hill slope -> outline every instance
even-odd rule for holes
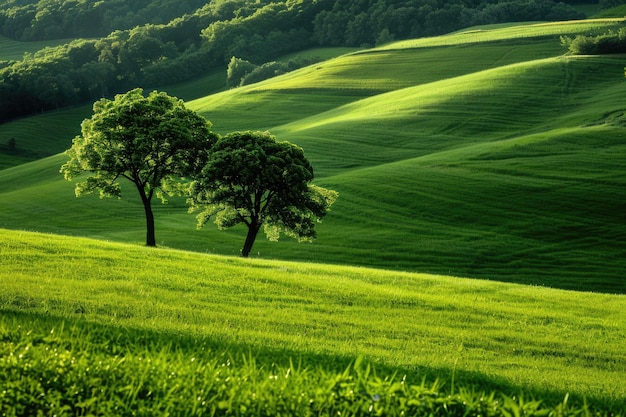
[[[527,393],[549,404],[560,403],[568,392],[572,403],[599,405],[605,410],[623,405],[626,394],[626,365],[621,347],[626,336],[626,297],[619,295],[592,294],[502,283],[360,268],[232,258],[67,237],[0,230],[0,310],[0,329],[3,349],[24,361],[40,360],[39,365],[23,372],[15,381],[34,380],[35,388],[50,383],[50,391],[75,396],[85,387],[79,382],[103,378],[85,399],[110,396],[139,405],[153,383],[157,396],[165,383],[170,392],[192,387],[196,397],[210,391],[201,377],[181,382],[177,374],[185,375],[196,359],[199,363],[195,371],[203,375],[200,364],[220,358],[241,367],[241,361],[272,371],[295,362],[306,375],[320,368],[340,373],[358,355],[375,364],[383,377],[394,371],[411,383],[438,378],[450,388],[450,378],[455,379],[457,389],[478,392],[495,389],[510,395]],[[0,364],[13,372],[23,370],[22,362],[10,362]],[[113,375],[109,375],[97,363],[115,363]],[[129,400],[124,394],[130,387],[144,393]],[[162,368],[169,369],[167,379],[157,380]]]
[[[311,246],[286,240],[274,245],[260,240],[253,251],[261,256],[392,268],[486,278],[583,290],[626,292],[623,272],[626,268],[625,176],[624,97],[623,56],[563,57],[557,36],[614,27],[622,21],[608,20],[508,27],[393,44],[384,48],[347,55],[257,84],[212,95],[189,104],[212,121],[217,132],[268,128],[280,138],[301,145],[314,166],[319,184],[339,190],[340,198],[319,229],[319,240]],[[0,227],[37,230],[140,242],[143,234],[141,210],[131,192],[125,200],[101,202],[94,198],[74,199],[72,187],[56,173],[64,158],[60,156],[0,172]],[[235,255],[243,242],[242,230],[219,232],[210,228],[193,233],[194,222],[179,201],[157,209],[157,238],[164,246]]]

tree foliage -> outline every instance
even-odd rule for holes
[[[227,86],[234,87],[256,83],[272,77],[280,75],[314,63],[319,62],[319,58],[312,57],[310,58],[296,57],[285,62],[278,62],[274,61],[265,63],[259,66],[248,61],[233,56],[230,61],[227,70]]]
[[[142,89],[135,89],[123,94],[117,95],[114,100],[102,99],[94,103],[94,115],[82,123],[80,136],[74,138],[72,147],[66,152],[70,159],[60,168],[66,179],[71,180],[84,173],[92,174],[76,184],[76,196],[99,191],[100,197],[121,197],[120,178],[125,178],[135,185],[144,207],[146,218],[146,246],[156,246],[154,218],[151,206],[152,199],[155,194],[164,201],[163,184],[173,177],[193,175],[205,161],[209,150],[216,140],[216,136],[210,130],[211,124],[194,112],[186,108],[182,101],[163,93],[154,91],[145,97]]]
[[[241,81],[246,75],[250,73],[258,67],[254,64],[246,60],[238,58],[233,56],[229,62],[227,69],[227,85],[230,87],[236,87],[240,85]]]
[[[215,215],[215,222],[219,228],[227,228],[243,223],[249,230],[241,254],[247,258],[262,225],[269,240],[277,240],[281,232],[300,240],[313,240],[316,236],[314,226],[327,212],[338,196],[337,192],[310,184],[314,177],[312,168],[301,148],[288,142],[280,142],[268,132],[233,132],[221,138],[213,148],[207,163],[190,187],[190,211],[200,211],[197,218],[200,227]]]
[[[622,28],[614,33],[614,31],[594,36],[578,35],[572,38],[565,36],[561,37],[561,44],[567,48],[569,53],[576,55],[588,55],[603,54],[626,53],[626,28]]]
[[[105,1],[85,0],[34,0],[29,1],[17,0],[0,0],[0,34],[22,41],[83,37],[93,37],[104,36],[116,30],[133,28],[138,25],[165,23],[184,14],[193,12],[204,4],[207,0],[109,0]]]

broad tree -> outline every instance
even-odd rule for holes
[[[301,148],[286,141],[280,142],[268,132],[245,131],[232,133],[220,138],[212,149],[207,163],[189,187],[189,196],[190,211],[198,211],[198,225],[203,226],[213,215],[219,228],[227,228],[242,223],[248,227],[247,237],[241,252],[243,257],[248,257],[261,226],[269,240],[277,240],[281,232],[302,241],[313,240],[316,236],[314,226],[327,212],[338,196],[337,192],[310,184],[314,177],[312,168]]]
[[[81,129],[82,134],[74,138],[72,147],[66,152],[70,159],[60,169],[68,181],[84,173],[92,174],[76,185],[75,192],[78,196],[99,190],[100,197],[121,197],[120,178],[125,178],[135,185],[144,207],[146,220],[146,246],[156,246],[154,219],[151,203],[155,194],[165,202],[164,185],[170,180],[183,176],[193,176],[205,163],[210,149],[217,140],[217,135],[211,132],[211,124],[201,116],[184,106],[183,101],[162,92],[153,91],[146,97],[140,88],[116,96],[114,100],[102,99],[93,105],[94,115],[82,122]]]

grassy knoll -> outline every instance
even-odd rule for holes
[[[391,51],[379,50],[350,54],[299,70],[271,80],[206,97],[189,104],[215,123],[216,130],[225,132],[244,128],[267,129],[315,115],[324,116],[323,112],[335,109],[340,106],[383,93],[413,86],[426,84],[513,63],[559,55],[563,50],[555,40],[542,39],[518,45],[507,42],[487,43],[473,50],[460,44],[421,49],[405,48]],[[478,54],[482,59],[475,59]]]
[[[0,394],[0,406],[28,401],[62,415],[64,406],[127,415],[133,412],[143,415],[187,410],[187,416],[236,403],[235,414],[258,407],[272,407],[283,397],[305,410],[308,402],[345,404],[345,412],[357,402],[364,416],[369,406],[382,406],[403,397],[401,381],[430,392],[421,402],[440,398],[443,404],[449,393],[463,393],[465,400],[487,399],[493,389],[506,395],[541,400],[545,407],[558,407],[569,392],[568,403],[580,412],[584,401],[604,412],[626,406],[626,366],[622,349],[626,335],[626,300],[624,296],[582,293],[520,285],[359,268],[234,258],[32,233],[0,230],[0,348],[3,353],[0,365],[11,386]],[[379,380],[364,365],[346,369],[358,356],[375,367]],[[396,393],[383,381],[395,372]],[[454,409],[462,416],[469,403]],[[436,378],[444,386],[430,390]]]
[[[599,18],[602,17],[622,17],[626,15],[626,5],[620,5],[609,9],[598,12],[595,16]]]

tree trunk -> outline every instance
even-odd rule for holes
[[[155,247],[156,243],[155,230],[154,217],[149,200],[144,206],[146,217],[146,246]]]
[[[254,243],[259,230],[261,225],[254,223],[248,225],[248,231],[246,239],[244,245],[242,249],[242,257],[248,257]]]
[[[156,247],[155,228],[154,217],[153,212],[151,206],[151,200],[145,193],[143,189],[140,189],[139,191],[144,208],[146,220],[146,246],[152,247]]]

